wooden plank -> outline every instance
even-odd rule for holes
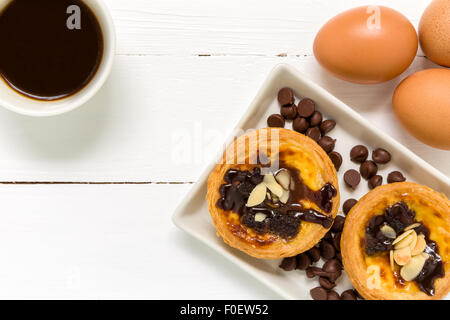
[[[445,152],[428,147],[413,138],[397,124],[390,106],[390,98],[395,87],[402,77],[384,84],[363,86],[345,82],[330,76],[320,68],[313,57],[260,57],[238,56],[185,57],[169,56],[118,56],[111,77],[99,94],[83,107],[63,116],[41,119],[22,116],[0,109],[0,181],[195,181],[205,166],[214,156],[251,101],[270,70],[278,63],[283,62],[292,64],[364,116],[378,127],[403,143],[413,151],[445,173],[450,175],[450,166]],[[407,74],[424,67],[433,66],[424,58],[417,58]]]
[[[282,53],[293,55],[311,54],[314,36],[323,24],[330,18],[343,11],[353,7],[366,5],[359,0],[322,1],[310,0],[302,1],[294,0],[264,1],[250,0],[242,1],[238,0],[222,1],[201,0],[191,1],[187,6],[185,0],[127,0],[108,0],[116,24],[118,39],[118,50],[119,54],[180,55],[203,54],[238,55],[276,55]],[[385,5],[400,11],[416,26],[428,2],[420,0],[379,0],[376,5]]]
[[[190,187],[186,185],[82,185],[0,185],[0,199],[3,209],[0,215],[0,253],[3,262],[0,268],[0,298],[17,299],[68,299],[72,298],[149,299],[224,299],[228,297],[239,299],[266,299],[277,298],[271,291],[243,273],[231,263],[177,229],[172,223],[170,217],[175,205],[174,199],[180,199]]]

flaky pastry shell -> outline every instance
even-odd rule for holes
[[[294,238],[287,240],[270,233],[260,234],[240,223],[238,214],[231,211],[224,211],[216,205],[220,197],[219,188],[224,182],[224,175],[229,169],[250,170],[256,165],[249,164],[249,160],[261,153],[265,153],[272,161],[278,157],[280,161],[286,163],[291,167],[298,169],[302,180],[311,190],[318,190],[327,183],[332,183],[338,194],[332,199],[332,210],[327,214],[313,203],[307,200],[300,202],[306,208],[311,208],[334,218],[338,211],[340,198],[336,171],[329,157],[315,141],[301,134],[291,130],[279,128],[264,128],[244,135],[235,140],[227,149],[223,156],[221,164],[217,164],[211,173],[208,180],[206,197],[210,214],[214,225],[225,243],[254,257],[264,259],[275,259],[294,256],[311,248],[325,235],[328,230],[320,225],[302,221],[299,232]],[[230,154],[234,154],[234,161],[224,161]],[[273,143],[278,141],[278,150],[273,150]],[[246,146],[245,151],[238,147],[243,142]]]
[[[419,300],[440,299],[446,296],[450,288],[450,202],[444,195],[435,191],[428,187],[410,182],[400,182],[377,187],[361,198],[348,214],[341,239],[341,250],[344,267],[354,287],[365,299],[374,300]],[[445,276],[435,280],[435,294],[431,296],[420,290],[417,284],[412,281],[403,284],[398,282],[390,266],[389,255],[381,255],[367,256],[365,249],[365,229],[370,219],[375,215],[383,214],[384,210],[398,202],[405,202],[411,210],[415,211],[416,215],[415,220],[423,223],[430,231],[430,239],[438,244],[440,256],[444,262]],[[371,273],[367,267],[377,265],[380,269],[380,281],[377,287],[369,286]]]

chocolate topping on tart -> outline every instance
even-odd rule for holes
[[[445,276],[443,260],[440,256],[437,243],[430,239],[430,230],[422,223],[415,220],[415,212],[410,209],[404,202],[398,202],[386,209],[384,215],[376,215],[371,218],[366,228],[366,233],[364,241],[366,254],[370,255],[383,254],[390,260],[391,267],[397,282],[403,284],[408,281],[414,281],[419,286],[420,290],[433,297],[435,291],[434,284],[435,279]]]
[[[322,225],[325,228],[330,228],[333,223],[333,218],[310,208],[306,208],[299,202],[304,198],[314,203],[322,210],[328,213],[332,211],[333,197],[337,196],[337,191],[331,183],[325,184],[321,189],[316,191],[312,190],[302,181],[298,170],[280,163],[282,169],[272,174],[262,175],[260,167],[254,167],[252,171],[231,169],[227,171],[224,177],[225,183],[221,185],[219,191],[221,196],[217,203],[218,207],[226,211],[232,211],[239,214],[241,223],[260,234],[271,233],[286,239],[294,237],[298,234],[301,226],[301,220]]]

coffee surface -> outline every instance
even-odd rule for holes
[[[103,37],[101,28],[93,12],[81,0],[13,0],[0,12],[0,73],[3,78],[13,89],[31,98],[42,100],[54,100],[64,98],[81,90],[94,76],[101,62],[103,54]]]

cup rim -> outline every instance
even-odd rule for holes
[[[12,88],[10,90],[30,102],[30,107],[17,106],[6,100],[0,95],[0,106],[19,114],[37,117],[45,117],[59,115],[73,110],[83,105],[93,97],[100,89],[104,84],[111,72],[115,54],[116,44],[116,35],[113,20],[109,9],[103,0],[82,0],[94,13],[100,25],[103,34],[104,48],[102,59],[98,69],[95,74],[83,88],[74,94],[60,99],[51,101],[39,100],[27,97],[19,93]],[[53,105],[52,109],[41,108],[33,109],[32,103],[35,107],[38,104],[42,105],[49,104]],[[0,79],[2,81],[9,87],[6,83],[4,79]],[[64,105],[57,106],[60,103]]]

